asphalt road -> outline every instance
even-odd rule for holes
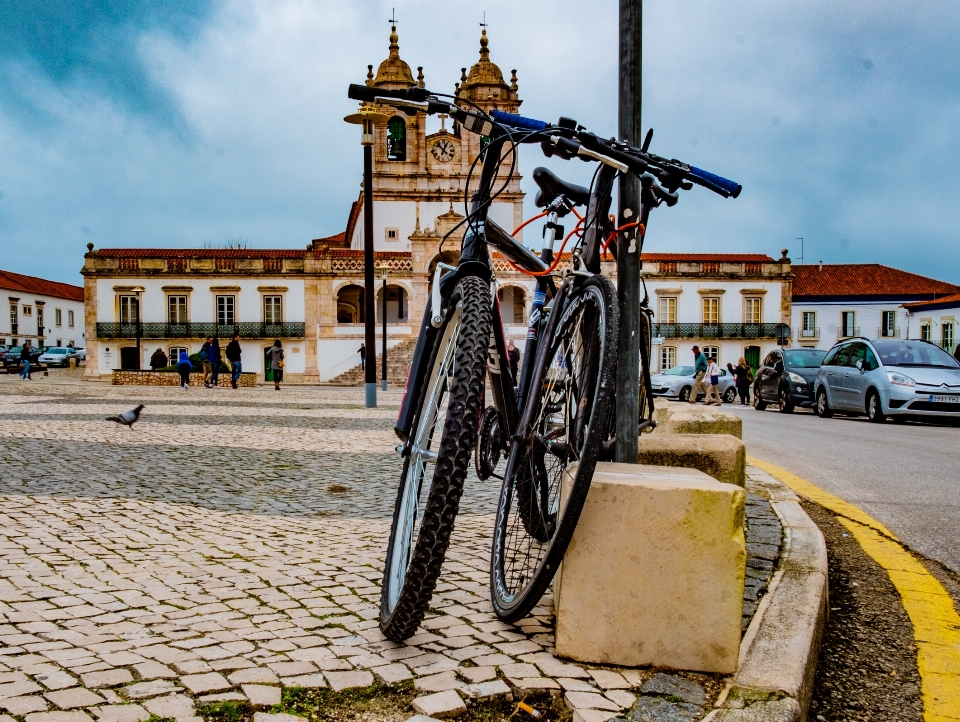
[[[960,422],[943,423],[871,424],[863,417],[854,418],[837,415],[830,419],[819,419],[811,411],[799,409],[788,416],[771,407],[762,412],[737,404],[723,404],[723,410],[737,413],[743,418],[743,439],[750,455],[781,467],[865,510],[920,554],[937,560],[960,574]]]

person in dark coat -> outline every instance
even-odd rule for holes
[[[25,380],[31,380],[31,368],[30,357],[32,349],[30,341],[26,341],[23,345],[21,350],[20,357],[22,368],[19,375]]]
[[[360,356],[360,360],[361,370],[365,370],[365,357],[366,353],[365,348],[365,344],[361,343],[361,345],[358,350]]]
[[[150,367],[155,371],[159,369],[164,368],[168,365],[168,358],[161,348],[158,348],[151,357],[150,362]]]
[[[516,347],[514,341],[510,340],[507,347],[508,362],[514,385],[518,384],[518,369],[521,356],[520,352]]]
[[[242,367],[241,356],[242,350],[239,341],[239,334],[235,333],[232,340],[227,346],[225,352],[227,360],[231,362],[231,380],[232,388],[238,389],[238,381],[242,372]]]
[[[275,390],[280,390],[280,383],[283,377],[284,359],[284,351],[281,342],[278,338],[269,350],[270,360],[270,364],[275,385]]]
[[[727,368],[735,378],[735,385],[740,398],[741,405],[746,405],[750,403],[750,386],[752,379],[752,373],[750,368],[742,356],[738,362],[737,366],[733,367],[729,362]]]
[[[218,381],[220,366],[222,359],[221,351],[218,337],[213,337],[209,351],[211,367],[210,386],[214,388],[218,388]]]
[[[956,347],[954,352],[954,356],[959,363],[960,361],[960,343],[958,343]]]
[[[182,350],[180,353],[177,369],[181,379],[181,385],[183,389],[187,389],[189,385],[189,377],[192,370],[192,365],[186,352]]]

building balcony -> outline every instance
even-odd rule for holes
[[[820,336],[820,327],[810,328],[805,328],[799,327],[797,331],[796,335],[799,340],[818,340]]]
[[[849,338],[860,337],[860,327],[849,328],[849,327],[845,329],[841,328],[838,332],[838,340],[843,340]]]
[[[718,324],[688,323],[667,324],[661,323],[653,325],[653,335],[657,337],[681,339],[776,339],[779,324],[775,323],[749,324],[743,323],[722,323]]]
[[[896,327],[894,328],[884,327],[886,328],[879,328],[878,330],[877,337],[882,338],[900,338],[900,330],[902,329]]]
[[[97,322],[96,327],[97,339],[204,339],[208,337],[231,338],[236,333],[245,339],[299,339],[305,337],[305,324],[301,322],[272,323],[242,322],[231,325],[222,325],[206,322],[177,324],[163,323],[129,323]]]

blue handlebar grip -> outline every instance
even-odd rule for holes
[[[691,166],[690,172],[693,177],[707,182],[722,189],[728,193],[734,198],[738,197],[742,189],[741,185],[729,180],[701,169]]]
[[[515,114],[494,110],[491,115],[495,121],[518,128],[522,128],[532,130],[543,130],[547,128],[548,124],[542,121]]]

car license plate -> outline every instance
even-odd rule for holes
[[[960,401],[960,396],[934,395],[929,395],[928,401],[932,402],[951,403],[955,403]]]

